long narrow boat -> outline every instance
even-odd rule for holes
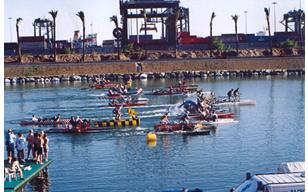
[[[208,129],[196,129],[192,130],[181,130],[169,132],[162,132],[160,131],[155,133],[159,135],[160,134],[181,134],[187,136],[192,136],[205,135],[209,135],[212,130]]]
[[[224,119],[217,119],[214,121],[203,121],[204,124],[217,126],[218,125],[223,125],[237,123],[240,121],[235,120],[232,118],[226,118]]]
[[[19,124],[23,126],[34,125],[54,125],[63,124],[67,124],[69,123],[69,119],[63,119],[57,122],[52,121],[54,120],[44,120],[35,122],[33,121],[20,121]]]
[[[218,120],[219,119],[234,118],[235,116],[235,114],[233,113],[217,113]],[[208,120],[206,119],[200,114],[194,113],[196,114],[189,114],[189,117],[194,119],[201,120]]]
[[[119,85],[120,84],[114,83],[104,83],[106,84],[101,85],[103,84],[97,84],[94,86],[96,90],[97,89],[109,89]]]
[[[197,123],[183,124],[185,123],[175,123],[171,124],[158,124],[154,126],[155,133],[156,132],[165,132],[180,131],[190,129],[192,130],[196,128],[206,130],[206,129],[211,130],[216,129],[216,127],[212,125],[208,125]]]
[[[91,124],[94,124],[94,128],[93,126],[92,128],[89,122],[84,128],[81,124],[79,125],[75,128],[70,127],[56,128],[51,128],[45,131],[47,133],[53,133],[58,134],[56,133],[71,134],[80,134],[93,133],[97,133],[104,132],[121,128],[122,127],[129,127],[138,126],[140,123],[140,119],[125,119],[121,120],[110,120],[96,121]]]
[[[234,102],[227,101],[219,102],[212,105],[217,106],[233,106],[231,105],[237,106],[252,105],[256,105],[256,101],[255,100],[251,100],[245,99],[247,100],[242,100]]]
[[[95,121],[94,123],[94,127],[98,128],[101,127],[105,128],[110,127],[124,127],[135,126],[139,126],[140,124],[140,119],[125,119],[121,120],[111,120]]]
[[[123,93],[115,92],[111,94],[109,93],[106,95],[109,97],[118,97],[130,95],[138,95],[142,93],[143,91],[143,89],[141,88],[130,88],[132,89],[127,89],[129,90],[125,93]]]
[[[122,103],[116,103],[112,104],[114,103],[110,103],[107,105],[103,105],[100,107],[122,107],[120,106],[124,107],[128,107],[139,106],[144,106],[148,103],[146,102],[139,102],[133,103],[126,102]]]

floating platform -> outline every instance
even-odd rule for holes
[[[23,170],[23,175],[24,179],[20,179],[19,175],[17,173],[16,176],[17,176],[16,178],[18,179],[12,178],[10,183],[7,177],[5,181],[4,182],[4,191],[7,192],[13,192],[17,190],[23,186],[27,183],[33,178],[42,170],[48,166],[52,161],[53,160],[47,160],[49,161],[44,161],[44,164],[36,164],[35,162],[31,161],[23,163],[20,164],[24,166],[24,167],[31,166],[31,170]]]

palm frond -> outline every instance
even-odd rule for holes
[[[83,13],[83,11],[79,11],[76,15],[80,18],[83,23],[85,19],[84,11]]]
[[[110,22],[114,22],[115,26],[118,27],[118,19],[116,15],[114,15],[110,17]]]
[[[236,15],[231,15],[232,20],[234,20],[234,22],[237,22],[239,17],[239,15],[235,14]]]
[[[265,13],[268,18],[270,14],[270,9],[268,8],[264,8]]]
[[[17,18],[16,21],[16,25],[20,25],[19,24],[22,20],[22,18]]]
[[[54,20],[57,16],[58,11],[51,10],[49,13],[53,18]]]

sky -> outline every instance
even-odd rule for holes
[[[73,38],[73,33],[76,29],[82,31],[82,25],[80,20],[75,14],[81,10],[85,12],[86,30],[86,34],[93,33],[98,33],[98,44],[102,44],[102,40],[113,39],[112,32],[114,28],[114,24],[110,22],[109,17],[113,15],[119,15],[119,1],[117,0],[34,0],[4,0],[4,42],[16,41],[16,30],[15,28],[16,18],[21,17],[23,20],[20,25],[20,36],[33,36],[33,30],[32,22],[37,18],[47,18],[52,19],[48,12],[51,10],[58,10],[56,34],[58,40],[69,40]],[[299,9],[300,5],[305,10],[304,0],[216,0],[212,1],[204,0],[181,0],[181,6],[186,7],[190,9],[190,31],[192,35],[204,37],[209,35],[209,25],[211,14],[214,11],[216,15],[213,22],[213,35],[219,35],[223,33],[234,33],[234,23],[230,16],[235,14],[239,15],[238,28],[238,33],[245,33],[245,15],[244,11],[247,11],[247,33],[255,33],[266,30],[266,23],[264,9],[266,7],[271,9],[271,13],[270,17],[272,26],[270,27],[274,32],[274,8],[273,1],[277,2],[276,7],[276,27],[277,31],[284,31],[284,26],[279,22],[283,19],[283,14],[294,9]],[[136,27],[134,25],[132,28],[134,33]]]

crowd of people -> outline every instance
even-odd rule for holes
[[[46,133],[42,132],[44,131],[34,133],[32,129],[31,129],[26,137],[20,132],[18,132],[17,137],[15,134],[13,130],[9,129],[7,133],[6,132],[5,143],[7,151],[8,163],[13,163],[15,159],[19,162],[22,163],[27,161],[30,160],[32,154],[32,160],[36,162],[38,165],[38,163],[43,164],[43,160],[48,161],[48,149],[49,139]],[[15,148],[16,150],[16,156],[18,158],[15,158]],[[25,159],[25,156],[27,150],[27,155]]]
[[[9,166],[6,165],[4,169],[5,176],[17,173],[22,181],[24,179],[22,165],[19,163],[23,163],[30,159],[30,155],[32,155],[32,161],[35,161],[38,165],[38,163],[43,164],[43,159],[48,162],[48,146],[49,140],[47,136],[44,132],[37,133],[33,133],[33,130],[30,130],[26,138],[24,136],[20,131],[16,136],[12,129],[9,129],[6,135],[6,140],[5,145],[6,143],[8,162]],[[27,157],[25,161],[25,152],[27,148]],[[17,157],[15,157],[15,147],[17,152]],[[26,170],[27,166],[23,169]],[[9,181],[11,179],[9,176]]]

